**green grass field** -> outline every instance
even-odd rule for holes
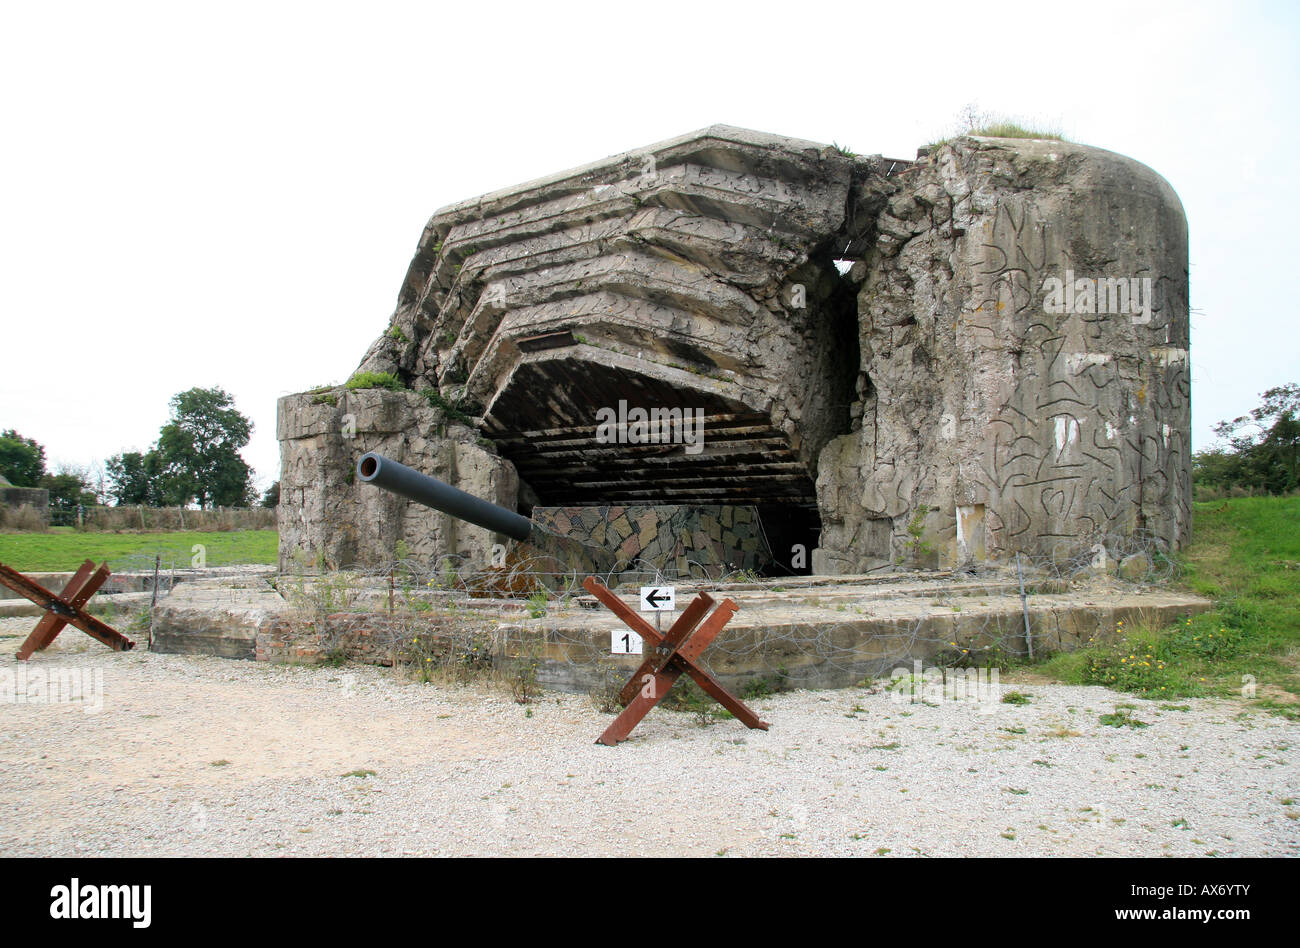
[[[0,562],[22,572],[44,572],[75,571],[87,557],[98,563],[107,561],[113,571],[152,569],[155,555],[162,555],[162,568],[189,568],[193,562],[195,544],[205,547],[206,566],[250,564],[275,564],[277,557],[278,533],[274,530],[256,530],[217,532],[102,533],[76,531],[71,528],[53,528],[49,533],[0,533]]]
[[[1179,558],[1186,569],[1180,583],[1189,590],[1215,600],[1218,608],[1170,627],[1123,629],[1119,641],[1053,657],[1038,669],[1071,684],[1099,684],[1151,698],[1217,695],[1248,698],[1253,684],[1252,703],[1300,721],[1300,496],[1240,498],[1194,504],[1192,542]]]

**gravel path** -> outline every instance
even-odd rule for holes
[[[0,855],[930,855],[1295,855],[1300,852],[1300,725],[1223,700],[1148,702],[1093,687],[1021,684],[1030,705],[995,704],[990,715],[967,703],[903,704],[867,689],[788,693],[753,703],[772,730],[750,732],[733,720],[700,727],[694,715],[655,710],[619,748],[592,743],[608,721],[585,696],[549,694],[528,707],[487,686],[421,686],[374,667],[308,668],[136,652],[115,655],[70,631],[27,669],[103,670],[103,711],[91,715],[79,704],[10,703],[0,689]],[[20,673],[12,652],[32,620],[0,621],[0,676]],[[1098,718],[1126,702],[1145,727],[1106,727]]]

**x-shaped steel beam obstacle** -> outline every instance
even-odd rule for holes
[[[739,608],[733,600],[725,599],[712,614],[705,618],[715,601],[706,593],[700,593],[686,608],[666,633],[660,633],[595,577],[587,577],[583,586],[653,648],[620,692],[619,699],[625,708],[596,741],[610,747],[626,739],[638,722],[664,697],[680,675],[686,673],[707,693],[749,728],[767,730],[769,726],[697,664],[697,660]]]
[[[0,563],[0,582],[11,589],[47,610],[23,644],[16,656],[19,661],[27,661],[35,651],[43,650],[51,644],[66,625],[72,625],[116,651],[124,651],[134,648],[134,642],[100,620],[84,611],[84,606],[111,575],[106,563],[95,569],[93,560],[87,559],[70,579],[60,594],[56,595],[34,581],[5,565]]]

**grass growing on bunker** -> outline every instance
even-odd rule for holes
[[[961,112],[950,133],[927,143],[926,150],[932,151],[960,137],[967,136],[1062,141],[1069,141],[1057,125],[1037,120],[997,113],[981,111],[975,105],[968,105]]]
[[[1150,698],[1197,696],[1241,697],[1266,710],[1300,721],[1300,496],[1238,498],[1194,504],[1193,540],[1179,558],[1186,572],[1181,583],[1191,591],[1216,601],[1216,609],[1163,626],[1144,624],[1130,629],[1118,624],[1115,641],[1052,656],[1039,669],[1070,684],[1098,684]]]
[[[434,388],[424,388],[419,393],[432,407],[440,409],[452,420],[467,425],[473,426],[473,418],[465,409],[475,410],[476,406],[463,404],[459,401],[453,402],[442,395]]]
[[[1027,127],[1014,121],[1003,120],[990,122],[973,129],[967,133],[972,136],[1067,141],[1058,130],[1038,127]]]
[[[403,391],[406,387],[394,373],[366,371],[356,373],[345,383],[345,387],[350,391],[378,388],[382,388],[392,391]]]

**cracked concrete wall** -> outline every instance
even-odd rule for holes
[[[1061,560],[1105,544],[1112,556],[1133,535],[1152,536],[1176,549],[1187,539],[1190,523],[1190,383],[1188,369],[1188,287],[1186,223],[1179,200],[1164,179],[1131,159],[1098,149],[1052,141],[965,138],[948,143],[892,181],[867,180],[860,187],[879,209],[874,242],[850,273],[858,292],[861,359],[857,429],[836,439],[821,453],[817,486],[824,533],[813,563],[816,573],[854,573],[890,563],[949,564],[1022,552]],[[1090,301],[1084,292],[1097,281],[1123,278],[1140,293],[1151,288],[1151,307],[1124,313],[1117,283],[1104,283]]]
[[[852,178],[870,159],[852,158],[829,146],[723,126],[713,127],[441,209],[427,225],[401,291],[390,329],[371,346],[358,371],[391,372],[412,389],[435,388],[450,402],[470,408],[545,504],[586,503],[588,498],[566,487],[568,472],[605,474],[591,500],[609,503],[705,503],[793,497],[812,504],[817,454],[828,440],[847,426],[847,401],[857,353],[843,343],[853,335],[852,305],[827,249],[842,229]],[[669,396],[723,420],[708,433],[712,449],[703,456],[676,460],[666,476],[658,459],[620,470],[619,461],[635,456],[625,445],[605,446],[593,438],[597,411],[624,398],[660,404]],[[750,477],[703,483],[721,463],[749,467]],[[570,447],[550,452],[547,437],[582,443],[580,459]],[[767,471],[750,447],[756,430],[764,435]],[[731,492],[724,498],[706,489],[722,484]]]
[[[754,508],[742,506],[693,507],[685,505],[583,506],[579,507],[538,507],[533,510],[533,520],[545,531],[576,540],[586,545],[611,550],[616,567],[675,569],[680,575],[717,577],[740,570],[757,571],[771,562],[771,552]]]

